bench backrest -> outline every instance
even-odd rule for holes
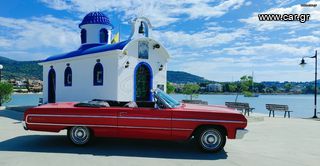
[[[284,105],[274,104],[266,104],[266,109],[269,110],[275,110],[284,111],[288,111],[288,105]]]
[[[250,107],[249,108],[249,103],[245,103],[235,102],[225,102],[225,105],[230,108],[245,109],[249,109]]]

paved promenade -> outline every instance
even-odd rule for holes
[[[133,166],[182,166],[186,165],[205,166],[213,166],[215,165],[226,166],[315,166],[320,165],[320,121],[303,119],[264,118],[264,121],[250,121],[248,127],[250,131],[243,140],[228,140],[224,152],[216,154],[207,154],[199,152],[191,145],[187,143],[182,143],[158,141],[128,140],[106,139],[97,139],[93,143],[86,147],[76,147],[70,144],[65,136],[66,132],[57,133],[35,132],[23,130],[21,123],[22,113],[14,111],[0,111],[0,166],[33,166],[42,165],[49,166],[66,165],[71,166],[75,165],[80,166],[97,166],[101,165],[106,166],[124,166],[128,165]]]

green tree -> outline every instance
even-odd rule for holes
[[[265,85],[261,83],[254,83],[254,85],[255,89],[259,92],[263,92],[265,87]]]
[[[240,84],[241,92],[244,92],[249,91],[252,85],[253,81],[252,76],[245,76],[247,75],[243,76],[240,78]]]
[[[289,92],[292,88],[293,87],[291,83],[286,83],[284,86],[286,92]]]
[[[198,95],[196,94],[200,88],[201,87],[197,84],[185,84],[182,89],[182,93],[188,95],[190,95],[190,100],[191,100]]]
[[[236,92],[237,90],[237,85],[234,83],[230,83],[228,86],[229,91],[232,92]]]
[[[273,88],[268,87],[267,89],[266,87],[266,93],[273,93],[273,91],[274,93]]]
[[[170,94],[174,92],[175,90],[175,86],[170,83],[171,82],[167,82],[167,93]]]
[[[314,86],[310,85],[308,85],[303,89],[303,93],[307,94],[311,94],[314,93]]]
[[[229,88],[229,83],[222,83],[223,87],[223,92],[229,92],[230,91]]]
[[[243,93],[246,96],[251,96],[253,95],[251,91],[250,92],[250,88],[252,89],[253,80],[252,76],[249,76],[245,75],[240,78],[240,82],[237,85],[237,93],[235,101],[236,103],[238,98],[239,93]]]
[[[278,90],[278,88],[274,85],[270,88],[272,88],[273,92],[277,92]]]
[[[4,103],[9,102],[11,99],[11,95],[13,92],[13,86],[9,83],[4,82],[0,82],[0,106]]]

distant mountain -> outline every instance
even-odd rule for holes
[[[42,80],[42,66],[38,65],[38,61],[18,61],[10,59],[3,57],[0,56],[0,62],[4,67],[3,74],[3,78],[8,79],[14,78],[19,79],[23,78],[38,79]],[[168,71],[167,74],[167,78],[169,82],[176,83],[199,83],[206,82],[209,80],[207,80],[202,77],[197,76],[186,72],[178,71]]]
[[[167,78],[168,82],[177,83],[200,83],[207,82],[210,80],[207,80],[202,77],[185,72],[179,71],[168,71],[167,74]]]
[[[38,65],[38,61],[18,61],[3,57],[0,56],[0,64],[2,64],[4,66],[3,71],[3,78],[6,79],[16,78],[17,79],[25,78],[36,79],[41,79],[42,81],[42,66]]]

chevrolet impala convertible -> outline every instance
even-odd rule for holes
[[[153,102],[142,101],[132,102],[127,102],[95,99],[91,101],[78,103],[74,102],[70,102],[52,103],[43,105],[27,110],[24,115],[23,124],[26,130],[57,132],[66,129],[69,140],[76,145],[86,145],[93,136],[98,137],[132,138],[143,139],[166,140],[178,141],[192,139],[199,145],[200,149],[206,152],[217,152],[223,149],[227,138],[232,139],[241,139],[247,131],[245,128],[247,125],[247,119],[237,111],[223,106],[212,106],[180,103],[159,89],[152,91],[153,98]]]

